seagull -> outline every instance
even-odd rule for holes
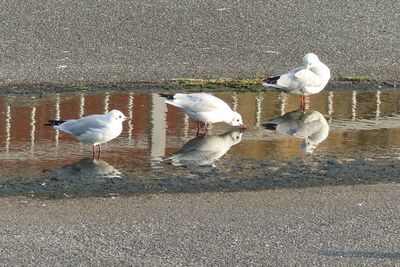
[[[264,80],[263,85],[267,87],[275,87],[283,90],[288,93],[297,94],[301,95],[301,106],[304,110],[305,104],[305,96],[318,93],[324,89],[328,82],[330,78],[330,69],[323,63],[319,60],[318,56],[313,53],[307,53],[303,58],[303,66],[294,69],[285,74]]]
[[[233,126],[237,126],[242,129],[246,128],[242,121],[241,115],[230,108],[229,105],[222,100],[210,94],[204,93],[198,93],[184,94],[180,93],[176,94],[162,94],[161,92],[160,96],[166,98],[165,102],[179,108],[190,117],[197,121],[197,134],[199,133],[200,127],[200,122],[205,127],[205,135],[208,130],[207,123],[211,123],[224,122],[229,125]]]
[[[83,143],[92,145],[93,149],[93,160],[95,156],[95,146],[98,146],[98,160],[101,152],[100,144],[111,140],[119,136],[122,131],[122,123],[130,118],[126,117],[120,110],[113,110],[105,114],[96,114],[83,117],[79,119],[61,120],[48,120],[49,123],[43,125],[48,126],[52,126],[56,129],[69,134],[73,136]]]
[[[320,112],[311,110],[305,111],[301,109],[295,111],[289,112],[280,117],[274,118],[267,121],[263,122],[263,124],[267,129],[271,130],[275,130],[281,133],[298,138],[305,139],[301,145],[301,149],[307,153],[311,153],[316,149],[317,145],[326,139],[329,133],[329,125],[324,116]]]
[[[165,161],[170,162],[175,166],[180,166],[184,165],[209,166],[215,167],[214,162],[225,154],[234,145],[240,143],[242,135],[242,131],[230,131],[220,135],[198,136],[188,141],[183,147],[173,154],[165,159]]]

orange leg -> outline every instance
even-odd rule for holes
[[[98,155],[97,159],[100,159],[101,149],[101,145],[100,144],[96,145],[98,146]]]
[[[197,131],[196,136],[199,136],[200,128],[200,123],[201,122],[197,121]]]
[[[95,159],[96,151],[95,147],[98,146],[98,154],[97,159],[98,159],[100,158],[101,150],[100,144],[96,144],[98,145],[93,145],[92,147],[93,151],[92,156],[93,161]]]
[[[96,159],[95,158],[95,145],[92,146],[93,151],[92,156],[92,160]]]
[[[205,136],[208,131],[207,123],[203,123],[204,128],[205,130],[204,134]]]
[[[204,122],[204,123],[197,121],[197,131],[196,136],[199,136],[200,129],[203,128],[204,128],[205,132],[204,131],[204,135],[208,132],[208,128],[207,123]]]
[[[306,106],[306,96],[304,95],[299,96],[301,97],[301,104],[300,108],[304,111]]]

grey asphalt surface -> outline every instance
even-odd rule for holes
[[[175,78],[255,78],[257,73],[275,75],[299,65],[304,54],[308,52],[315,52],[331,69],[334,78],[360,76],[380,81],[398,81],[400,56],[399,43],[400,8],[397,0],[379,1],[332,1],[326,0],[315,2],[281,1],[194,1],[167,0],[163,1],[128,1],[124,0],[96,1],[92,0],[52,1],[39,0],[17,1],[2,1],[0,28],[0,87],[25,87],[31,85],[111,84],[122,85],[138,82],[160,82]]]
[[[176,194],[164,194],[127,197],[80,199],[68,199],[49,201],[25,198],[0,198],[0,224],[0,262],[5,266],[180,266],[379,266],[400,266],[399,223],[400,206],[398,198],[400,189],[400,184],[385,184],[310,188],[228,193]]]
[[[139,82],[160,82],[174,78],[254,78],[257,73],[276,74],[298,65],[306,52],[315,52],[331,68],[333,77],[361,76],[380,81],[398,81],[400,7],[397,1],[321,1],[317,3],[293,1],[141,1],[47,1],[39,0],[17,1],[2,1],[0,25],[0,88],[13,87],[17,89],[34,85],[78,85],[111,84],[122,85]],[[270,190],[228,193],[166,194],[108,198],[86,198],[51,200],[5,197],[0,199],[0,265],[24,266],[117,265],[153,266],[162,265],[225,265],[314,266],[379,265],[400,266],[399,223],[399,183],[382,183],[375,185],[363,185]]]

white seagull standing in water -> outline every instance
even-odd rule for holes
[[[264,80],[263,85],[267,87],[275,87],[283,90],[288,93],[297,94],[301,95],[301,106],[304,110],[305,104],[305,96],[318,93],[324,89],[328,82],[330,78],[330,69],[323,63],[319,60],[318,56],[312,53],[307,53],[303,58],[303,66],[294,69],[285,74]]]
[[[106,114],[96,114],[83,117],[79,119],[61,120],[49,120],[47,126],[52,126],[56,129],[69,134],[77,138],[80,142],[92,145],[93,149],[93,160],[95,157],[95,146],[98,146],[98,160],[100,157],[101,149],[100,144],[111,140],[119,136],[122,131],[122,123],[130,118],[126,117],[120,110],[113,110]]]
[[[241,128],[247,128],[243,123],[241,115],[230,108],[229,105],[222,100],[210,94],[204,93],[197,93],[185,94],[179,93],[177,94],[158,94],[162,97],[166,98],[166,103],[172,105],[181,109],[185,113],[192,118],[197,121],[197,125],[198,129],[197,134],[199,133],[200,127],[200,123],[202,123],[205,129],[205,135],[208,130],[207,123],[211,123],[224,122],[229,125],[233,126],[237,126]]]

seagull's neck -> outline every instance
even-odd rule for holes
[[[232,110],[229,116],[228,114],[230,113],[226,113],[227,115],[226,114],[224,122],[230,125],[230,124],[232,121],[234,117],[235,114]]]

